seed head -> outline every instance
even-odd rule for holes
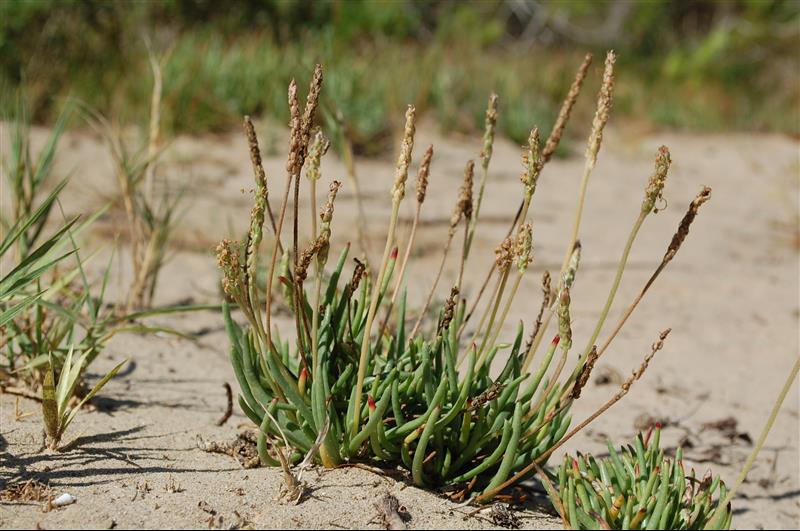
[[[323,268],[328,258],[331,231],[330,227],[334,210],[334,204],[336,196],[341,185],[340,181],[333,181],[330,186],[328,198],[320,213],[321,225],[319,238],[321,241],[317,256],[320,269]]]
[[[311,80],[301,123],[303,154],[304,157],[310,140],[311,128],[313,124],[314,116],[319,100],[323,79],[323,74],[321,64],[316,64],[314,72]]]
[[[492,156],[496,124],[498,112],[497,108],[498,104],[498,96],[494,93],[490,95],[485,117],[485,128],[483,142],[483,147],[481,153],[481,161],[484,171],[488,166]]]
[[[222,272],[222,286],[224,293],[239,302],[241,296],[246,293],[244,284],[239,242],[225,239],[217,247],[216,251],[218,266]]]
[[[522,161],[525,169],[520,178],[524,186],[524,191],[526,199],[530,199],[535,191],[537,181],[542,165],[541,153],[539,144],[540,140],[538,127],[534,127],[531,131],[529,136],[527,149],[523,153]]]
[[[433,146],[430,144],[424,155],[417,174],[416,191],[417,202],[421,204],[425,201],[431,162],[433,154]]]
[[[495,250],[497,268],[501,273],[505,273],[510,269],[514,256],[514,239],[509,235]]]
[[[574,400],[576,400],[580,397],[582,390],[588,382],[589,379],[594,366],[598,358],[597,347],[593,346],[577,379],[571,395]]]
[[[571,348],[572,342],[572,337],[570,313],[570,293],[569,288],[564,287],[561,292],[558,309],[559,327],[559,335],[562,348],[567,351]]]
[[[562,278],[562,285],[567,289],[571,288],[580,263],[581,251],[581,246],[580,241],[576,241],[567,267]]]
[[[688,209],[680,223],[678,229],[674,235],[662,260],[663,263],[668,263],[673,258],[688,235],[689,229],[697,214],[700,206],[710,199],[711,195],[711,187],[704,187],[690,204]]]
[[[517,235],[516,248],[517,266],[521,274],[526,270],[532,259],[532,227],[530,223],[526,223],[519,228]]]
[[[353,259],[356,263],[351,279],[348,285],[348,290],[350,295],[356,291],[365,272],[366,268],[365,263],[356,258]]]
[[[474,170],[474,162],[470,159],[466,165],[462,185],[460,189],[458,198],[450,223],[450,230],[452,234],[462,217],[468,221],[472,218],[473,210],[473,192]]]
[[[301,285],[307,277],[307,271],[312,259],[321,249],[325,243],[325,239],[321,233],[313,243],[303,251],[295,268],[295,280],[298,285]]]
[[[330,145],[329,141],[319,129],[314,136],[313,141],[309,147],[308,166],[306,173],[306,178],[310,181],[317,181],[321,176],[320,165],[321,167],[321,159],[327,151]]]
[[[555,152],[559,144],[565,128],[582,86],[593,58],[591,54],[586,54],[584,60],[576,74],[567,96],[562,105],[554,126],[542,152],[541,165],[549,161],[552,156]]]
[[[609,51],[606,57],[604,72],[601,88],[598,96],[596,113],[592,125],[592,129],[587,148],[586,157],[590,168],[594,167],[602,141],[604,127],[607,123],[612,105],[613,100],[614,80],[614,65],[616,58],[614,51]]]
[[[253,168],[256,185],[255,202],[251,214],[250,228],[248,236],[248,243],[246,251],[246,268],[251,278],[255,277],[258,252],[263,235],[263,227],[268,197],[266,176],[263,166],[256,133],[252,122],[249,116],[245,116],[243,126],[248,143],[251,161]]]
[[[451,290],[450,295],[446,301],[442,318],[438,331],[438,335],[440,335],[447,330],[454,316],[459,290],[457,286],[454,286]]]
[[[392,195],[394,203],[399,203],[403,198],[405,194],[405,185],[407,178],[413,149],[415,132],[415,123],[416,115],[414,106],[409,105],[406,112],[405,119],[406,119],[402,144],[396,167],[395,181],[392,190]]]
[[[642,206],[642,212],[649,213],[655,209],[656,201],[663,198],[662,195],[663,190],[671,162],[669,149],[665,146],[661,146],[656,154],[655,163],[655,171],[651,178],[645,191],[645,197]],[[659,212],[656,208],[655,212]]]
[[[288,101],[290,112],[290,121],[289,125],[290,131],[290,135],[289,152],[287,160],[287,172],[292,176],[297,175],[302,165],[302,120],[300,112],[300,107],[297,96],[297,86],[295,80],[292,79],[289,86],[288,93]]]

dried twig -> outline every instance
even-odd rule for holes
[[[232,389],[229,383],[225,382],[223,386],[225,390],[227,403],[225,411],[223,415],[216,423],[217,426],[221,426],[225,424],[231,416],[233,411]]]

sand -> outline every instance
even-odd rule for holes
[[[662,142],[670,146],[674,162],[666,189],[667,208],[646,221],[608,322],[614,324],[659,261],[687,204],[703,184],[715,189],[681,251],[615,341],[574,410],[574,420],[582,419],[618,390],[614,381],[636,367],[661,329],[673,327],[667,345],[629,396],[563,448],[602,453],[608,436],[619,444],[631,439],[639,427],[657,420],[665,424],[664,444],[684,443],[687,462],[701,474],[710,468],[732,484],[798,351],[798,174],[798,141],[773,135],[694,135],[611,129],[591,182],[582,230],[583,260],[572,295],[575,345],[583,347],[606,296],[627,233],[636,216],[655,151]],[[386,477],[356,468],[306,472],[310,495],[297,506],[276,500],[283,477],[277,469],[243,469],[232,457],[198,450],[198,438],[211,442],[230,439],[249,423],[237,409],[225,426],[215,426],[225,407],[224,382],[237,387],[227,360],[227,342],[219,312],[202,312],[150,320],[197,336],[195,341],[160,335],[119,334],[91,369],[92,379],[125,357],[131,360],[125,371],[106,387],[93,410],[80,413],[65,437],[78,440],[71,450],[58,454],[39,452],[41,429],[38,402],[21,399],[20,410],[33,415],[15,419],[15,396],[0,395],[0,488],[33,476],[78,500],[72,505],[44,513],[42,503],[0,502],[0,524],[3,528],[220,527],[380,527],[374,503],[386,492],[394,494],[409,512],[411,528],[491,528],[490,515],[468,516],[471,510],[409,485],[401,476]],[[219,302],[218,279],[212,248],[219,239],[243,234],[251,203],[252,174],[243,137],[234,135],[176,139],[167,150],[163,170],[173,185],[185,187],[184,212],[177,231],[175,248],[161,276],[156,305]],[[799,391],[795,384],[764,450],[735,503],[735,528],[794,528],[800,524]],[[540,272],[559,268],[570,226],[582,164],[580,144],[572,157],[553,161],[544,170],[532,205],[536,257],[504,328],[507,338],[522,318],[529,327],[538,309]],[[409,268],[411,301],[419,301],[431,283],[465,162],[480,153],[478,138],[440,137],[429,124],[419,129],[417,153],[433,142],[436,152],[414,263]],[[520,149],[511,142],[498,140],[464,294],[475,294],[519,201]],[[62,201],[67,214],[92,212],[116,193],[111,164],[100,139],[86,130],[68,133],[59,150],[57,172],[73,174]],[[378,253],[387,222],[393,163],[388,159],[359,161],[358,170],[373,252]],[[355,198],[342,164],[329,154],[323,164],[324,178],[344,181],[333,223],[334,251],[347,240],[357,246]],[[99,220],[83,244],[86,249],[105,248],[89,267],[96,278],[123,222],[122,212],[113,209]],[[274,205],[284,186],[283,129],[261,124],[258,133],[271,137],[278,153],[265,153]],[[515,512],[524,528],[552,528],[561,525],[535,490],[524,510]],[[114,293],[123,288],[129,274],[123,251],[112,276]],[[401,240],[406,236],[414,208],[409,200],[402,210]],[[456,276],[457,261],[450,260],[444,278]],[[308,199],[303,194],[301,220],[309,220]],[[439,301],[449,292],[447,279],[436,293]],[[47,131],[35,130],[39,145]],[[715,425],[727,419],[727,432]]]

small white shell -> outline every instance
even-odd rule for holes
[[[72,504],[76,501],[75,497],[67,493],[63,493],[57,497],[53,500],[52,505],[56,507],[60,507]]]

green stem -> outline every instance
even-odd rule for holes
[[[606,301],[595,328],[582,353],[570,381],[577,376],[585,360],[591,351],[600,333],[611,308],[627,263],[631,249],[639,231],[647,215],[647,211],[642,211],[638,217],[630,233],[618,265],[615,277]]]
[[[487,326],[487,329],[480,346],[478,349],[478,359],[477,366],[478,370],[482,366],[484,359],[483,355],[491,332],[493,329],[495,319],[507,282],[509,270],[502,272],[501,281],[495,301],[493,305]]]
[[[714,516],[706,525],[706,529],[713,529],[718,521],[727,511],[727,507],[744,481],[765,443],[766,439],[774,424],[780,409],[800,370],[800,357],[798,357],[785,382],[781,391],[774,404],[770,414],[764,426],[757,442],[740,473],[736,482],[722,502],[719,504]]]
[[[361,404],[364,381],[369,360],[370,340],[370,334],[377,308],[384,275],[388,263],[395,237],[395,233],[400,203],[400,200],[394,200],[385,247],[379,271],[376,277],[371,298],[363,335],[355,394],[353,423],[351,429],[353,438],[358,432],[358,427],[360,423]]]

